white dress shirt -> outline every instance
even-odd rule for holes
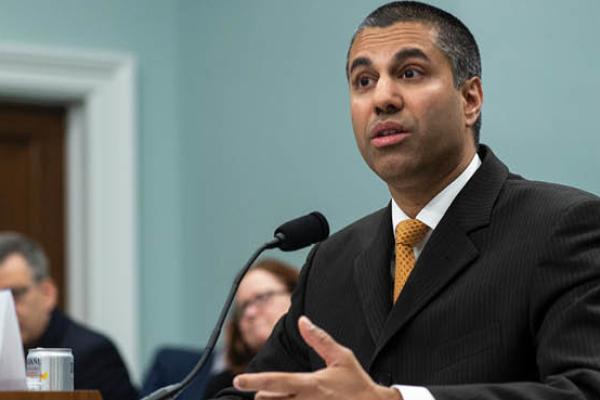
[[[419,256],[434,230],[458,194],[474,174],[481,164],[480,157],[476,153],[472,160],[465,170],[452,182],[439,193],[417,214],[416,218],[427,225],[430,229],[424,239],[413,248],[416,260]],[[404,400],[436,400],[427,388],[418,386],[398,385],[393,385],[393,387],[399,390]],[[409,219],[392,198],[392,227],[394,232],[397,225],[401,222]]]

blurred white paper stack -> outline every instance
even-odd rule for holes
[[[12,296],[11,292],[7,290],[0,290],[0,391],[19,390],[26,390],[25,364],[22,344]]]

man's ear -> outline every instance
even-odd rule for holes
[[[42,294],[43,298],[44,306],[47,311],[52,311],[56,307],[58,299],[58,290],[56,286],[52,280],[48,278],[39,283],[40,290]]]
[[[473,127],[475,123],[480,115],[483,102],[483,92],[481,79],[478,77],[473,77],[464,81],[461,87],[461,92],[463,100],[463,105],[465,122],[468,127]]]

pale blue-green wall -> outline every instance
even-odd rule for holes
[[[290,0],[66,1],[0,0],[0,39],[41,44],[88,47],[132,52],[139,61],[140,209],[141,362],[145,364],[158,343],[202,344],[207,338],[234,273],[256,246],[268,239],[279,222],[315,209],[325,212],[334,230],[384,204],[388,198],[385,188],[364,164],[355,148],[350,127],[346,84],[343,71],[347,44],[356,24],[381,1],[367,0]],[[595,0],[555,1],[441,0],[434,2],[457,15],[471,27],[480,44],[483,60],[485,100],[482,138],[514,170],[530,178],[566,183],[600,194],[600,133],[597,127],[600,51],[596,43],[600,33],[600,2]],[[299,265],[306,252],[291,254],[273,253]]]

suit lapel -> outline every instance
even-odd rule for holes
[[[393,243],[393,238],[390,205],[377,214],[378,222],[374,225],[377,229],[363,232],[364,237],[372,238],[366,249],[355,258],[354,269],[354,277],[363,311],[367,322],[368,328],[374,342],[377,342],[391,307],[390,265]]]
[[[376,351],[372,358],[373,362],[377,355],[395,334],[419,312],[446,286],[451,282],[453,278],[469,265],[477,256],[478,251],[464,232],[450,224],[440,224],[430,238],[396,303],[388,315],[384,325],[383,332],[376,346]]]
[[[392,337],[396,334],[446,287],[454,278],[478,257],[478,249],[469,237],[470,233],[488,224],[495,200],[508,174],[508,170],[493,154],[487,147],[481,145],[480,156],[483,161],[479,169],[456,198],[432,234],[417,262],[400,296],[385,320],[382,332],[377,341],[376,350],[371,360],[370,366]]]

